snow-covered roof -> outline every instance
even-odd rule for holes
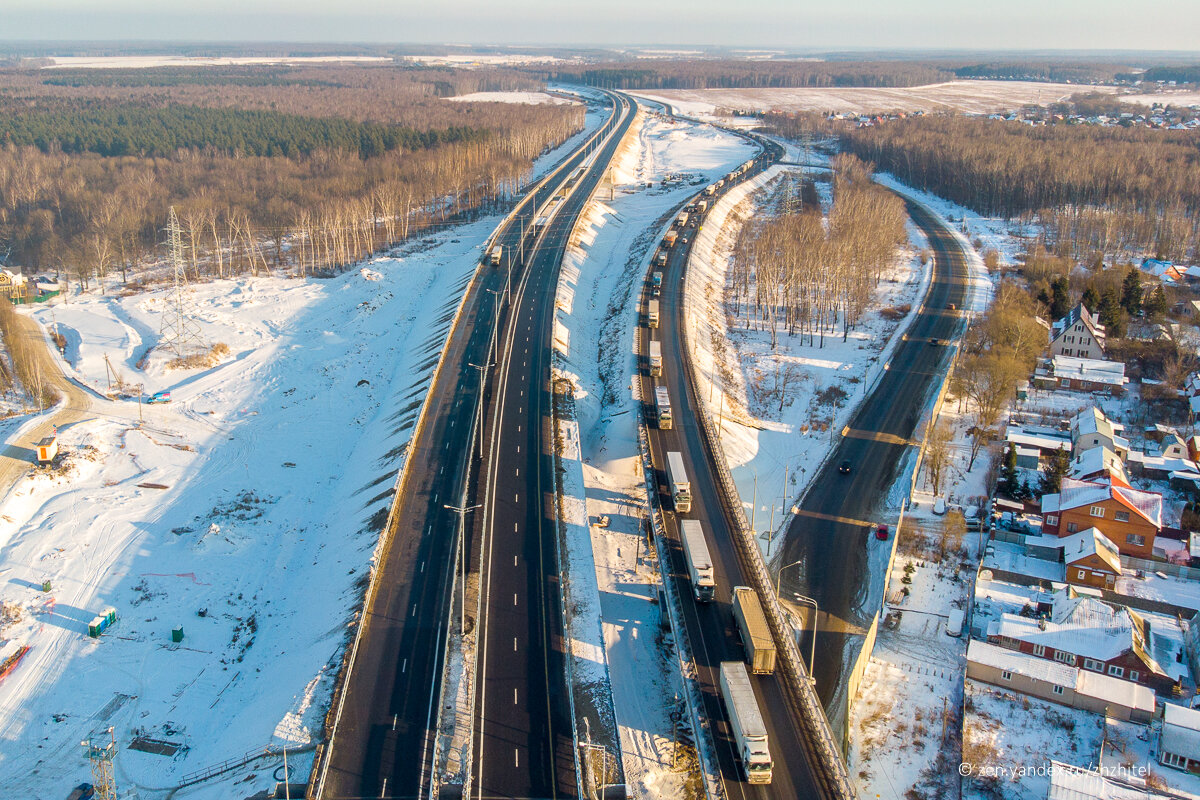
[[[1124,374],[1125,365],[1120,362],[1060,355],[1054,355],[1052,359],[1052,371],[1056,379],[1073,379],[1115,386],[1122,386],[1129,381]]]
[[[1200,711],[1168,703],[1164,707],[1160,745],[1161,751],[1182,755],[1192,759],[1200,760]]]
[[[1043,495],[1041,506],[1043,514],[1058,512],[1100,503],[1110,499],[1114,499],[1138,514],[1156,527],[1161,528],[1162,498],[1160,494],[1142,491],[1123,486],[1089,481],[1083,481],[1064,476],[1059,494]]]
[[[1097,528],[1092,527],[1061,539],[1064,562],[1070,564],[1087,557],[1095,555],[1102,559],[1108,568],[1117,575],[1122,575],[1119,551],[1116,545]]]
[[[1006,441],[1018,445],[1038,448],[1042,450],[1053,450],[1061,448],[1070,451],[1073,445],[1065,433],[1042,428],[1034,428],[1009,425],[1006,430]]]
[[[1064,317],[1054,322],[1051,329],[1052,338],[1056,338],[1071,327],[1077,322],[1083,322],[1090,330],[1093,336],[1103,348],[1106,330],[1083,304],[1079,303]]]
[[[1081,668],[1078,672],[1075,688],[1076,693],[1103,700],[1109,703],[1132,709],[1140,709],[1149,715],[1154,712],[1156,704],[1154,692],[1148,687],[1132,681],[1120,679]]]
[[[1123,483],[1128,484],[1129,482],[1124,463],[1118,455],[1106,446],[1102,446],[1076,452],[1071,464],[1071,476],[1076,478],[1083,479],[1104,474],[1117,476]]]
[[[1096,771],[1055,761],[1051,761],[1050,787],[1045,800],[1156,800],[1167,796],[1158,792],[1117,782]]]
[[[1077,669],[1059,662],[1033,656],[978,640],[971,640],[968,646],[967,661],[1018,674],[1054,685],[1074,688]]]
[[[1073,439],[1083,435],[1099,434],[1107,438],[1112,439],[1117,435],[1119,428],[1110,420],[1098,406],[1091,406],[1080,411],[1070,421],[1070,425]]]

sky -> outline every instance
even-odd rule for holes
[[[1185,50],[1200,52],[1200,0],[1003,0],[648,0],[324,0],[0,0],[0,39],[168,39],[177,40],[440,43],[578,45],[602,44],[726,45],[739,47],[854,48]]]

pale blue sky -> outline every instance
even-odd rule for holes
[[[985,49],[1077,49],[1200,50],[1200,0],[813,0],[451,0],[95,0],[0,0],[0,39],[176,39],[199,40],[526,43],[547,44],[706,44],[745,46],[834,48],[855,47]]]

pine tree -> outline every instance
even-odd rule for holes
[[[1143,299],[1143,292],[1139,272],[1136,268],[1131,267],[1123,280],[1120,302],[1121,307],[1132,316],[1137,314],[1141,310]]]
[[[1021,486],[1017,468],[1017,456],[1014,444],[1009,443],[1004,456],[997,488],[998,492],[1015,499],[1019,498]]]
[[[1050,312],[1052,319],[1057,320],[1065,317],[1070,310],[1070,304],[1067,279],[1063,276],[1054,281],[1052,285],[1052,295],[1050,307]]]
[[[1123,336],[1125,331],[1125,315],[1119,297],[1115,288],[1109,288],[1104,293],[1100,301],[1099,318],[1101,324],[1105,326],[1107,335],[1111,338],[1119,338]]]
[[[1057,448],[1049,457],[1040,479],[1038,490],[1039,495],[1053,494],[1060,491],[1062,480],[1068,473],[1070,469],[1070,457],[1068,451],[1064,448]]]
[[[1092,285],[1088,285],[1085,289],[1082,298],[1082,303],[1090,312],[1095,313],[1098,309],[1100,305],[1100,298],[1095,289]]]

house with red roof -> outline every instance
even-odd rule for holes
[[[1095,527],[1117,546],[1121,554],[1142,558],[1153,556],[1154,542],[1162,527],[1162,496],[1156,493],[1140,491],[1114,482],[1095,482],[1064,478],[1059,493],[1044,495],[1041,500],[1041,509],[1043,516],[1043,533],[1064,537]]]

